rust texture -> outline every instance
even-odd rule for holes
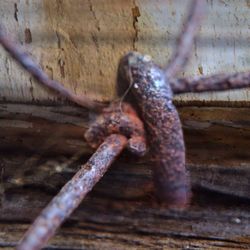
[[[165,72],[156,65],[147,57],[135,52],[131,52],[121,60],[119,68],[119,85],[129,83],[133,86],[131,91],[135,98],[137,106],[140,111],[147,130],[148,139],[150,142],[150,151],[153,164],[153,177],[158,197],[171,207],[184,207],[189,203],[190,193],[190,182],[188,173],[185,167],[185,149],[181,125],[177,111],[172,102],[173,95],[170,87],[165,80]]]
[[[130,104],[124,102],[120,107],[119,103],[112,103],[109,107],[104,109],[102,113],[86,132],[85,137],[86,141],[94,148],[98,147],[103,140],[110,134],[121,134],[129,138],[127,148],[130,152],[139,156],[145,155],[146,151],[146,145],[145,132],[143,124],[141,120],[139,119],[137,114]]]
[[[86,195],[100,179],[114,160],[126,146],[129,151],[139,156],[146,154],[146,144],[144,127],[142,122],[138,117],[134,109],[129,104],[117,105],[117,103],[113,103],[107,108],[103,110],[103,112],[93,124],[85,133],[85,138],[90,145],[95,148],[99,147],[95,153],[90,159],[66,185],[61,190],[42,212],[27,232],[21,242],[17,249],[21,250],[28,249],[33,250],[40,249],[54,234],[56,230],[69,215],[75,210]]]
[[[17,248],[19,250],[32,250],[41,249],[46,243],[50,237],[54,234],[56,230],[62,223],[75,209],[80,203],[86,195],[101,178],[126,145],[127,143],[127,139],[124,135],[111,135],[105,139],[105,140],[99,147],[86,164],[81,167],[81,168],[67,184],[63,187],[59,193],[40,214],[26,233]]]
[[[7,37],[2,27],[0,25],[0,42],[10,55],[41,83],[68,99],[84,107],[101,111],[100,115],[85,134],[86,140],[94,147],[99,147],[96,152],[71,180],[63,188],[36,220],[22,240],[17,249],[40,249],[55,232],[60,225],[72,212],[105,172],[116,157],[125,147],[133,153],[141,156],[146,153],[146,142],[143,124],[145,124],[148,142],[150,141],[150,150],[151,158],[154,164],[153,171],[155,185],[158,197],[170,207],[186,208],[190,200],[191,194],[189,175],[185,167],[185,148],[180,120],[176,109],[172,102],[174,93],[197,92],[238,88],[249,86],[249,73],[245,73],[230,75],[219,75],[206,78],[192,79],[177,79],[176,74],[184,68],[190,55],[195,36],[205,11],[204,10],[205,0],[193,0],[190,12],[178,40],[177,48],[165,70],[154,64],[150,57],[136,52],[130,52],[121,59],[118,71],[117,85],[118,95],[122,97],[126,96],[131,105],[127,103],[114,103],[109,106],[91,100],[85,96],[77,96],[58,82],[50,79],[44,71],[16,44]]]
[[[241,72],[243,73],[225,74],[221,74],[213,75],[209,77],[184,78],[180,79],[171,79],[170,81],[170,85],[174,93],[177,94],[192,92],[196,92],[217,91],[221,91],[231,89],[236,89],[245,88],[250,86],[250,72]]]
[[[168,207],[175,208],[185,208],[190,203],[191,191],[189,174],[185,166],[185,148],[181,124],[178,113],[172,101],[173,95],[171,87],[169,83],[169,77],[174,77],[187,63],[196,33],[204,15],[205,1],[201,0],[193,0],[191,7],[190,12],[184,26],[184,30],[180,35],[176,51],[165,70],[154,64],[149,56],[140,54],[136,52],[131,52],[121,59],[118,70],[118,83],[117,85],[118,95],[122,96],[127,88],[131,88],[132,96],[128,100],[132,101],[134,96],[136,105],[146,126],[149,140],[151,144],[150,151],[153,164],[153,176],[157,195]]]

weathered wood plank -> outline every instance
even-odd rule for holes
[[[187,149],[187,159],[192,178],[192,185],[194,196],[190,208],[184,212],[169,211],[156,202],[151,179],[150,162],[148,158],[137,159],[125,153],[96,187],[50,243],[49,249],[231,249],[250,249],[250,156],[249,151],[250,121],[249,108],[203,107],[181,106],[179,110],[183,124]],[[57,79],[77,93],[86,93],[94,99],[105,100],[114,98],[114,91],[116,68],[120,56],[132,48],[152,55],[161,65],[170,54],[186,9],[182,1],[160,0],[153,1],[143,0],[131,1],[113,0],[71,1],[17,1],[11,0],[0,3],[0,12],[3,22],[7,28],[37,60],[52,78]],[[58,190],[76,171],[92,152],[83,139],[84,132],[95,115],[81,108],[63,105],[59,97],[42,88],[11,60],[7,54],[0,49],[0,100],[5,100],[0,107],[0,249],[12,249],[27,228],[29,224]],[[208,2],[210,16],[201,28],[201,38],[196,41],[194,54],[186,74],[197,75],[208,74],[220,71],[227,72],[245,70],[249,68],[248,56],[249,21],[246,17],[250,14],[249,1],[216,1],[212,0]],[[182,105],[199,104],[216,105],[249,106],[248,90],[236,92],[228,92],[221,94],[181,96],[177,102]],[[36,103],[41,103],[55,106],[37,106]]]
[[[60,139],[65,140],[65,145],[61,145],[61,149],[55,148],[50,149],[52,153],[56,152],[60,153],[67,152],[72,153],[76,151],[77,147],[81,145],[83,151],[86,147],[83,138],[83,134],[91,122],[94,121],[95,114],[81,108],[68,106],[45,106],[3,103],[0,106],[1,147],[14,146],[26,147],[35,150],[36,146],[39,151],[43,148],[42,142],[33,140],[33,145],[28,143],[21,139],[43,138],[43,143],[55,145]],[[224,163],[236,162],[236,165],[245,160],[248,162],[250,156],[248,151],[250,119],[249,108],[204,107],[181,107],[178,108],[182,121],[188,148],[188,157],[194,159],[197,163],[204,162],[216,164],[220,163],[222,159]],[[42,152],[46,153],[46,146]],[[206,154],[209,149],[210,155]],[[198,153],[194,154],[196,149]],[[69,150],[72,145],[73,149]]]
[[[126,153],[119,159],[64,226],[52,240],[48,249],[108,249],[250,249],[250,181],[250,165],[249,142],[250,135],[249,112],[248,108],[218,108],[179,107],[186,141],[188,165],[192,176],[193,199],[190,208],[185,212],[179,212],[169,211],[156,202],[151,177],[150,162],[148,158],[138,159]],[[96,115],[78,107],[62,106],[42,106],[6,103],[0,105],[0,249],[12,249],[27,228],[29,224],[46,204],[71,177],[86,160],[92,151],[84,142],[83,135],[90,122]]]
[[[250,188],[249,184],[250,172],[250,156],[249,151],[250,125],[249,121],[250,117],[248,108],[216,108],[180,107],[179,110],[183,124],[186,145],[187,147],[187,160],[193,176],[193,185],[219,192],[234,195],[241,197],[250,198]],[[45,107],[32,105],[0,104],[0,151],[12,153],[21,152],[31,155],[61,155],[70,156],[77,153],[87,155],[94,151],[89,147],[84,140],[83,135],[95,115],[77,107],[61,106],[49,106]],[[145,158],[138,163],[149,169],[150,162]],[[9,175],[17,170],[10,169]]]
[[[48,0],[44,1],[31,0],[27,1],[19,1],[12,0],[0,2],[0,12],[2,24],[6,26],[9,31],[41,65],[51,77],[58,80],[78,94],[87,93],[91,98],[101,100],[109,100],[114,98],[115,94],[114,88],[115,84],[116,69],[120,56],[133,49],[152,55],[158,64],[165,64],[171,53],[172,48],[187,9],[188,1],[183,5],[183,1],[161,0],[150,1],[146,0],[97,0],[85,1],[81,0],[55,1]],[[207,1],[208,9],[208,17],[202,26],[200,32],[201,38],[196,40],[194,54],[185,75],[205,75],[220,72],[231,72],[248,70],[250,66],[248,57],[250,48],[248,44],[250,33],[248,28],[250,21],[248,17],[250,13],[249,2],[233,0],[227,1],[218,1],[212,0]],[[15,62],[0,48],[0,68],[1,72],[0,85],[0,100],[29,102],[56,103],[60,102],[59,98],[48,90],[43,88],[25,72],[17,66]],[[204,100],[208,102],[213,101],[222,101],[226,102],[237,101],[242,105],[249,101],[249,90],[229,91],[229,92],[197,95],[191,94],[180,97],[179,100],[190,101]]]
[[[156,203],[150,185],[151,181],[150,172],[144,164],[133,164],[132,160],[122,159],[113,166],[70,219],[50,243],[56,249],[98,249],[154,249],[192,249],[196,248],[201,249],[249,249],[250,243],[250,215],[249,210],[250,204],[247,200],[206,191],[199,189],[195,191],[191,207],[185,212],[176,212],[167,210]],[[26,229],[28,225],[57,191],[76,170],[83,159],[76,158],[73,162],[68,157],[69,162],[65,164],[67,157],[61,156],[48,158],[37,155],[32,157],[20,155],[5,155],[0,156],[6,166],[2,177],[5,190],[0,209],[0,246],[10,246],[16,243]]]

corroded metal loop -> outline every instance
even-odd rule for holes
[[[131,86],[130,101],[135,104],[145,124],[147,131],[147,135],[150,142],[150,151],[151,159],[154,163],[152,164],[153,176],[155,184],[155,188],[158,196],[168,206],[174,208],[185,208],[189,203],[191,195],[191,191],[189,175],[185,165],[185,149],[181,124],[177,111],[172,101],[173,95],[169,83],[166,79],[164,71],[158,66],[148,57],[135,52],[130,52],[121,59],[118,72],[118,80],[120,80],[118,83],[118,94],[122,95],[122,90]]]
[[[108,136],[112,134],[121,134],[127,137],[128,139],[127,149],[134,154],[139,156],[143,156],[146,152],[147,148],[146,144],[145,133],[144,127],[142,122],[139,118],[136,112],[129,103],[125,103],[112,103],[109,107],[104,109],[102,114],[99,115],[95,121],[86,132],[84,136],[86,140],[93,148],[97,148],[105,139]]]
[[[170,80],[170,84],[172,89],[175,94],[190,93],[200,92],[215,91],[224,91],[230,89],[236,89],[245,88],[250,86],[250,72],[238,72],[240,73],[224,74],[219,74],[203,77],[196,77],[192,78],[192,77],[176,79],[175,78]]]

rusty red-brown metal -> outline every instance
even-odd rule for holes
[[[43,247],[51,236],[53,236],[57,228],[61,225],[64,220],[70,216],[70,215],[80,203],[86,195],[102,177],[111,165],[127,144],[127,138],[122,135],[114,134],[107,137],[88,161],[87,163],[83,165],[80,169],[74,176],[60,191],[40,214],[26,233],[17,247],[18,250],[37,250]]]
[[[221,91],[231,89],[236,89],[245,88],[250,86],[250,72],[240,72],[242,73],[226,74],[219,74],[206,77],[202,77],[175,79],[171,79],[170,81],[170,85],[174,93],[177,94],[192,92],[193,93],[198,92],[217,91]]]
[[[185,166],[185,149],[182,129],[178,113],[172,102],[173,97],[171,89],[166,79],[164,70],[159,67],[148,57],[135,52],[131,52],[121,59],[119,67],[119,86],[122,84],[126,85],[131,84],[131,92],[134,97],[136,105],[140,113],[145,124],[148,140],[150,143],[150,153],[152,164],[153,177],[158,197],[165,202],[167,206],[177,208],[184,208],[188,205],[191,195],[189,175]]]
[[[241,73],[229,75],[217,75],[208,77],[177,79],[176,74],[184,68],[190,55],[195,36],[204,14],[205,0],[193,0],[188,17],[178,40],[177,47],[167,67],[163,69],[153,63],[150,57],[134,52],[130,52],[121,59],[118,72],[117,85],[118,95],[125,96],[130,103],[114,103],[109,106],[91,100],[85,96],[77,96],[58,82],[51,80],[41,68],[17,45],[7,37],[1,26],[0,29],[0,42],[16,61],[20,64],[40,82],[70,100],[84,107],[100,111],[100,115],[85,134],[86,140],[94,147],[99,147],[96,152],[78,173],[63,188],[60,192],[43,211],[25,235],[17,249],[40,249],[54,233],[61,224],[79,204],[84,197],[101,177],[125,146],[132,152],[140,156],[146,154],[146,135],[150,142],[150,150],[153,166],[154,180],[158,196],[169,206],[185,208],[190,201],[191,191],[189,175],[185,167],[185,150],[182,130],[180,120],[176,109],[172,102],[173,94],[191,92],[216,91],[250,86],[250,73]],[[146,134],[144,128],[144,123],[146,128]]]
[[[144,156],[147,150],[146,139],[144,125],[131,105],[127,103],[113,103],[107,108],[103,109],[102,113],[98,117],[86,132],[84,136],[89,145],[90,145],[94,148],[98,147],[102,141],[104,141],[107,136],[111,134],[121,134],[127,137],[128,139],[127,149],[132,153],[138,156]]]
[[[153,176],[157,195],[168,207],[175,208],[186,208],[190,202],[191,190],[189,174],[186,169],[185,156],[185,148],[183,134],[181,124],[178,113],[172,101],[173,95],[171,87],[169,83],[169,78],[175,76],[187,63],[194,40],[197,31],[205,12],[205,0],[193,0],[188,17],[185,23],[183,31],[179,37],[176,50],[166,69],[162,69],[154,63],[149,56],[142,55],[136,52],[131,52],[122,58],[119,65],[117,90],[119,95],[123,96],[125,89],[131,89],[131,94],[128,100],[132,101],[138,109],[140,115],[141,115],[146,127],[148,137],[151,145],[150,149],[152,164]]]

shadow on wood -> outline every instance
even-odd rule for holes
[[[99,249],[101,245],[103,249],[167,249],[171,248],[186,249],[217,249],[224,248],[249,249],[250,245],[250,192],[249,180],[250,172],[250,157],[248,148],[250,135],[249,112],[248,108],[238,108],[180,107],[179,109],[183,123],[187,150],[188,166],[191,172],[194,197],[190,208],[184,212],[169,211],[160,206],[155,200],[151,180],[150,161],[146,158],[138,159],[125,152],[77,210],[59,231],[56,237],[50,242],[51,246],[46,249]],[[1,196],[0,219],[0,247],[7,249],[15,245],[30,223],[47,203],[86,160],[92,151],[83,140],[83,133],[89,125],[89,121],[96,116],[80,108],[64,106],[41,106],[5,103],[0,105],[0,133],[1,181],[0,190]]]

